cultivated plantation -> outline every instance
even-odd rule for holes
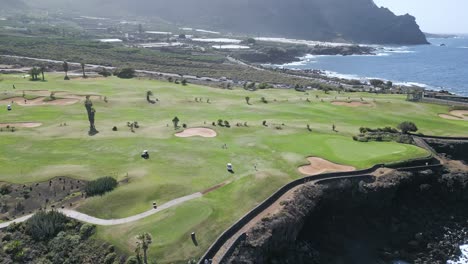
[[[58,177],[72,178],[76,181],[88,181],[107,176],[115,178],[120,184],[112,192],[60,205],[101,219],[115,219],[127,217],[151,210],[154,202],[159,206],[184,196],[201,193],[194,198],[140,220],[118,225],[99,226],[96,236],[117,246],[120,251],[133,252],[136,240],[134,235],[147,232],[152,235],[153,241],[148,250],[149,258],[162,263],[183,262],[201,256],[221,232],[283,185],[308,173],[342,170],[363,169],[381,163],[393,163],[430,155],[427,151],[412,145],[393,142],[360,142],[352,139],[364,127],[374,128],[395,127],[405,121],[415,122],[421,134],[445,136],[466,136],[468,121],[461,119],[443,119],[439,115],[448,115],[452,109],[446,106],[407,102],[404,95],[381,95],[358,93],[282,90],[269,90],[248,91],[241,88],[227,89],[212,88],[190,84],[185,85],[146,79],[95,78],[63,80],[63,75],[48,75],[45,81],[30,81],[19,75],[2,75],[0,83],[0,181],[22,185],[47,182]],[[97,135],[89,136],[90,125],[85,104],[87,95],[91,99]],[[194,245],[189,235],[196,231],[198,246]],[[144,160],[141,155],[144,150],[148,150],[149,158]],[[232,163],[233,172],[228,172],[225,166]],[[309,162],[321,161],[307,168]]]

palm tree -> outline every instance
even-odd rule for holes
[[[150,102],[150,98],[153,94],[152,91],[147,91],[146,96],[147,101]]]
[[[40,67],[40,71],[42,75],[42,81],[45,81],[45,76],[44,75],[45,69],[46,69],[44,65],[43,65],[41,66]]]
[[[138,264],[142,263],[141,262],[141,250],[142,250],[141,245],[138,240],[137,243],[137,247],[136,247],[134,252],[135,252]]]
[[[41,68],[35,67],[33,67],[29,72],[30,76],[31,74],[31,80],[33,81],[35,81],[39,80],[38,74],[39,75],[41,73],[42,69],[42,66]],[[43,78],[44,80],[44,75]]]
[[[82,70],[83,78],[86,78],[85,69],[85,63],[83,62],[80,63]]]
[[[142,233],[144,234],[140,234],[136,237],[138,241],[137,242],[137,248],[139,248],[143,250],[143,254],[144,264],[148,264],[147,255],[147,251],[149,247],[149,246],[152,242],[152,238],[151,234],[147,233]]]
[[[68,74],[69,68],[69,66],[67,62],[65,60],[63,64],[63,69],[65,73],[65,77],[64,80],[69,80]]]
[[[172,121],[174,125],[174,128],[177,129],[178,128],[178,124],[180,120],[179,120],[177,116],[172,120]]]

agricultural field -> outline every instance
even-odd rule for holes
[[[0,181],[18,184],[44,182],[57,177],[65,177],[87,181],[106,176],[112,176],[121,183],[115,190],[102,196],[85,199],[73,209],[98,218],[111,219],[127,217],[150,210],[153,202],[164,204],[180,197],[202,192],[201,196],[137,221],[119,225],[98,227],[96,236],[117,246],[120,251],[132,254],[135,244],[135,234],[149,231],[154,241],[149,250],[150,258],[162,263],[185,263],[190,259],[200,257],[221,232],[284,184],[304,176],[298,168],[309,165],[308,158],[313,157],[350,169],[364,169],[379,163],[389,163],[430,156],[427,151],[412,145],[389,142],[356,142],[352,137],[359,133],[359,127],[395,127],[404,120],[414,122],[422,133],[429,135],[452,136],[467,136],[468,122],[462,119],[446,119],[438,116],[451,113],[448,106],[407,102],[404,95],[384,95],[311,91],[305,93],[292,90],[269,89],[252,92],[240,88],[218,89],[190,84],[184,85],[141,78],[125,80],[114,77],[63,80],[63,75],[46,73],[46,81],[33,82],[18,75],[0,75]],[[84,103],[88,94],[96,111],[95,124],[99,134],[88,136],[89,124]],[[190,238],[191,232],[196,232],[199,245],[195,246]],[[143,150],[148,150],[151,158],[143,160],[140,156]],[[229,121],[229,127],[218,125],[219,119]],[[226,171],[227,162],[233,165],[234,173]],[[175,129],[173,123],[174,116],[179,119],[179,128]],[[138,128],[129,128],[129,123],[138,122]],[[153,92],[149,99],[152,103],[147,100],[147,91]],[[6,111],[9,103],[12,107],[12,111]],[[184,123],[188,129],[184,132]]]

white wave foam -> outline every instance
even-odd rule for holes
[[[205,42],[222,43],[229,43],[238,44],[242,42],[242,41],[237,39],[223,38],[193,38],[192,41],[199,42]]]
[[[468,262],[468,245],[462,245],[461,247],[460,245],[461,252],[462,250],[462,255],[458,260],[448,261],[447,264],[467,264]]]
[[[212,47],[215,49],[250,49],[250,47],[249,46],[239,45],[234,45],[230,44],[232,45],[213,45]]]
[[[256,40],[261,41],[270,42],[274,42],[290,44],[302,44],[310,46],[320,45],[325,46],[351,46],[354,44],[344,43],[324,42],[319,41],[301,40],[295,39],[279,38],[261,37],[257,37]]]
[[[195,31],[203,33],[218,34],[222,34],[219,32],[213,31],[201,29],[196,29]]]

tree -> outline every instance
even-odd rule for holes
[[[69,67],[68,62],[64,61],[63,65],[63,69],[65,73],[65,77],[64,80],[70,80],[70,78],[68,76]]]
[[[180,120],[179,119],[176,115],[172,121],[174,125],[174,128],[177,129],[178,128],[178,124]]]
[[[144,264],[148,264],[147,255],[147,251],[149,247],[149,246],[152,242],[152,236],[148,233],[142,233],[144,234],[140,234],[135,238],[138,240],[137,243],[137,248],[141,248],[142,251],[143,249],[143,256]]]
[[[389,88],[393,87],[393,82],[391,81],[387,81],[386,84],[387,88]]]
[[[81,65],[83,78],[86,78],[85,69],[85,64],[86,63],[82,62],[79,64]]]
[[[185,79],[184,78],[181,82],[182,85],[185,86],[187,85],[188,81]]]
[[[412,122],[406,121],[398,125],[398,129],[400,129],[404,134],[408,134],[408,132],[414,132],[418,131],[418,129],[416,125]]]
[[[250,97],[246,96],[248,97],[245,97],[246,102],[249,106],[250,104]]]
[[[93,104],[91,100],[90,99],[90,95],[86,96],[85,104],[84,104],[87,111],[89,123],[90,123],[90,129],[88,133],[90,135],[94,135],[100,132],[95,128],[95,115],[96,111],[93,107]]]
[[[40,66],[40,70],[42,77],[42,81],[45,81],[45,78],[44,73],[46,69],[44,65],[42,65]]]

